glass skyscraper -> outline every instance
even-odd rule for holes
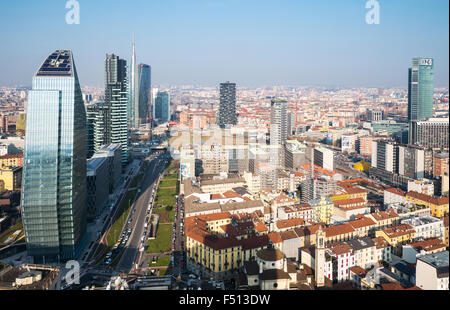
[[[408,81],[408,120],[411,121],[422,120],[433,117],[433,103],[434,81],[434,62],[432,58],[414,58],[412,61],[412,68],[409,68]]]
[[[160,120],[161,123],[169,122],[170,120],[170,94],[167,92],[158,92],[155,101],[155,118]]]
[[[151,100],[150,98],[151,92],[151,66],[144,64],[140,64],[137,69],[138,85],[138,89],[136,98],[137,102],[136,109],[137,113],[135,113],[135,121],[136,127],[139,127],[142,123],[151,118],[150,115],[149,104]]]
[[[220,84],[220,104],[218,117],[217,124],[222,128],[233,125],[237,125],[236,106],[236,83],[225,82]]]
[[[72,52],[67,50],[59,50],[49,55],[33,78],[27,109],[26,133],[22,189],[22,212],[27,244],[28,255],[33,256],[37,263],[64,261],[76,258],[86,231],[86,113]]]

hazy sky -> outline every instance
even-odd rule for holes
[[[31,78],[47,55],[57,49],[69,49],[73,51],[81,85],[103,86],[105,53],[114,53],[130,61],[131,55],[131,36],[135,32],[138,61],[152,66],[152,84],[177,85],[185,84],[212,85],[228,80],[247,86],[284,85],[313,86],[328,86],[407,87],[407,71],[413,57],[422,56],[435,58],[435,87],[449,87],[449,0],[379,0],[381,12],[379,25],[369,25],[365,23],[366,0],[78,0],[81,10],[80,25],[66,25],[66,0],[0,0],[0,86],[31,85]]]

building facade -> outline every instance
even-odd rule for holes
[[[33,78],[27,109],[27,129],[25,145],[25,160],[23,176],[22,206],[24,227],[26,236],[28,255],[33,256],[36,262],[63,261],[72,259],[76,257],[86,231],[86,112],[83,102],[77,73],[71,50],[58,50],[47,57]]]

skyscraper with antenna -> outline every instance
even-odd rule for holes
[[[133,33],[132,44],[132,55],[130,71],[129,100],[127,109],[129,121],[128,128],[139,128],[142,123],[149,121],[149,108],[151,100],[151,67],[146,64],[137,64],[136,57],[135,38]]]

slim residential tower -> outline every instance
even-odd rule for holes
[[[225,82],[220,84],[220,102],[219,113],[217,123],[221,128],[225,128],[225,127],[237,124],[236,107],[236,83]]]

